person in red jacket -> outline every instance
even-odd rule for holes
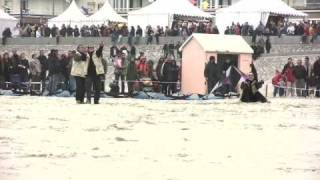
[[[295,80],[294,73],[294,66],[293,62],[290,62],[284,71],[284,76],[286,80],[287,88],[286,95],[287,97],[290,93],[291,96],[294,96],[294,84]]]
[[[273,96],[276,97],[278,93],[278,95],[281,97],[284,95],[284,91],[286,87],[286,80],[284,75],[278,70],[276,70],[275,73],[274,77],[272,79],[272,83],[274,86]]]
[[[137,70],[139,77],[140,78],[144,77],[148,77],[149,73],[149,65],[148,65],[146,57],[142,56],[140,59],[139,64],[137,66]]]
[[[274,78],[273,76],[272,81],[272,83],[274,87],[273,96],[274,97],[276,97],[279,92],[280,84],[280,80],[282,75],[281,74],[277,69],[275,72]]]

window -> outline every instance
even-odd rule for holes
[[[320,7],[320,1],[318,0],[307,0],[306,3],[307,7]]]
[[[12,11],[13,7],[13,0],[4,0],[4,9],[6,13],[10,13]]]
[[[99,3],[98,6],[98,10],[102,7],[103,7],[104,4],[103,3]]]
[[[89,2],[87,3],[88,13],[92,14],[94,12],[96,4],[95,2]]]
[[[22,11],[24,14],[28,14],[29,12],[28,3],[29,5],[28,0],[22,0],[21,3],[21,7]]]

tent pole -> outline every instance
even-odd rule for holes
[[[20,27],[22,27],[23,23],[23,6],[24,0],[20,0]]]
[[[55,13],[55,0],[52,0],[52,14],[54,17]]]

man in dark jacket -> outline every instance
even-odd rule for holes
[[[56,37],[58,33],[58,29],[55,24],[54,24],[52,28],[51,29],[51,33],[52,37]]]
[[[135,59],[133,58],[132,57],[127,67],[127,72],[126,77],[128,88],[128,92],[129,96],[132,96],[133,95],[134,87],[134,81],[138,80],[138,75],[136,67]]]
[[[303,92],[305,92],[301,89],[305,89],[307,74],[305,67],[302,64],[302,60],[298,60],[297,64],[298,65],[294,67],[294,71],[293,71],[295,79],[296,87],[297,88],[296,91],[298,97],[304,96],[303,95],[302,91]]]
[[[77,28],[77,24],[74,29],[74,37],[79,37],[80,36],[80,32],[78,26]]]
[[[176,84],[178,80],[178,67],[176,64],[175,60],[169,59],[164,63],[163,70],[163,80],[169,83],[163,84],[163,88],[162,90],[164,94],[168,96],[172,95],[172,93],[174,93],[176,89]]]
[[[51,33],[51,29],[47,26],[49,25],[45,25],[44,30],[44,37],[50,37]]]
[[[66,37],[67,30],[65,26],[65,24],[63,24],[59,32],[59,33],[61,37]]]
[[[215,57],[213,56],[211,56],[208,63],[206,64],[204,72],[204,75],[206,79],[207,83],[208,93],[212,93],[211,92],[216,83],[218,82],[219,78],[219,70],[218,66],[215,61]]]
[[[67,37],[73,37],[73,34],[74,30],[69,24],[66,30],[67,33]]]
[[[9,81],[10,81],[12,85],[13,91],[17,91],[15,90],[20,89],[21,82],[22,82],[20,74],[20,67],[21,63],[19,55],[18,55],[16,50],[13,50],[13,54],[11,58],[10,57],[8,65]]]
[[[137,27],[135,40],[135,44],[139,44],[140,43],[140,39],[142,36],[143,32],[142,28],[138,25]]]
[[[50,54],[49,55],[48,61],[49,77],[49,86],[48,84],[49,95],[53,95],[56,93],[57,87],[58,84],[61,79],[61,64],[60,60],[58,56],[58,50],[51,50]]]
[[[6,41],[7,39],[12,37],[12,34],[10,28],[6,28],[2,33],[2,45],[6,45]]]
[[[313,67],[313,73],[312,73],[315,78],[316,90],[317,90],[316,93],[316,97],[320,97],[320,57],[317,57],[317,60],[314,62]]]
[[[134,45],[130,45],[129,50],[130,48],[130,54],[131,58],[134,58],[132,59],[136,58],[136,47]]]
[[[135,29],[132,25],[131,27],[128,38],[128,44],[131,45],[132,45],[132,40],[134,36],[135,38],[135,32],[136,34]]]
[[[110,49],[110,58],[114,59],[119,53],[120,51],[116,45],[113,45]]]
[[[267,36],[266,43],[265,42],[266,52],[269,54],[272,47],[271,45],[270,38],[271,37]]]

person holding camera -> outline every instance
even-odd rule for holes
[[[248,78],[243,82],[242,82],[240,87],[242,90],[241,99],[240,97],[241,102],[260,102],[264,103],[268,101],[267,100],[259,91],[259,90],[262,86],[264,83],[264,81],[258,81],[258,78],[256,70],[253,64],[250,65],[252,70],[248,75]]]

